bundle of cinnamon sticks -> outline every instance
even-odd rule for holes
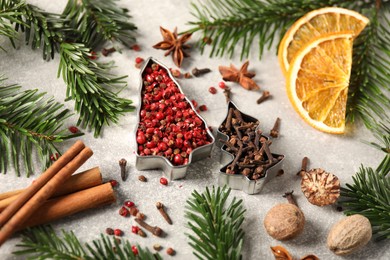
[[[83,142],[77,141],[70,149],[63,154],[60,158],[26,189],[8,192],[0,195],[0,247],[14,232],[24,228],[50,222],[57,219],[88,209],[109,204],[115,202],[116,198],[114,192],[110,183],[103,184],[101,174],[98,167],[93,168],[77,174],[71,175],[94,154],[91,149],[85,146]]]

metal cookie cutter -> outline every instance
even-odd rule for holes
[[[180,165],[176,166],[171,163],[166,157],[162,156],[153,155],[143,156],[139,155],[138,150],[138,145],[136,151],[136,161],[135,165],[138,170],[162,169],[163,173],[169,180],[173,180],[183,178],[186,176],[186,172],[191,163],[205,158],[210,156],[215,140],[207,125],[205,120],[197,113],[195,108],[190,100],[186,96],[184,101],[188,102],[191,108],[195,113],[202,121],[207,132],[208,139],[210,140],[210,143],[199,147],[195,149],[190,153],[188,163],[184,165]],[[140,98],[142,104],[142,92],[144,85],[142,78],[142,76],[145,70],[150,67],[153,63],[157,64],[162,68],[166,70],[169,76],[173,81],[176,85],[180,92],[180,93],[184,94],[180,86],[171,73],[168,67],[167,67],[155,59],[150,56],[145,62],[143,67],[140,73],[140,90],[139,88]],[[136,138],[136,134],[139,126],[140,118],[141,104],[137,107],[137,121],[134,136],[135,144],[137,144]]]
[[[272,153],[273,158],[280,158],[280,160],[265,170],[265,174],[260,178],[256,180],[252,180],[246,176],[241,174],[226,174],[227,167],[231,164],[235,157],[234,155],[226,151],[226,145],[219,140],[227,141],[231,138],[219,130],[221,128],[218,128],[216,138],[216,144],[221,150],[221,157],[220,161],[223,166],[220,170],[218,180],[218,184],[222,186],[226,185],[233,189],[241,190],[248,194],[255,194],[259,193],[265,184],[270,180],[275,177],[282,168],[282,163],[285,157],[286,156]],[[242,113],[232,101],[229,101],[228,106],[228,111],[232,108],[238,110],[241,114],[244,121],[248,123],[253,122],[258,122],[258,120],[246,114]],[[221,126],[228,120],[228,113]],[[268,142],[269,137],[263,134],[261,136],[265,138]]]

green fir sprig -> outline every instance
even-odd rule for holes
[[[132,43],[135,41],[134,32],[137,28],[134,24],[129,22],[130,16],[127,9],[116,6],[114,0],[107,0],[103,1],[99,0],[84,0],[80,1],[76,0],[69,0],[68,3],[63,12],[63,16],[68,19],[68,25],[78,33],[72,37],[72,42],[79,42],[83,43],[90,48],[94,49],[108,41],[113,43],[118,42],[129,48],[130,48]]]
[[[202,36],[198,43],[202,53],[209,42],[207,39],[211,39],[211,47],[210,56],[233,56],[238,49],[242,59],[248,56],[256,41],[260,59],[265,49],[270,49],[276,41],[281,39],[288,28],[298,19],[308,12],[322,7],[335,6],[351,9],[362,13],[370,18],[370,23],[355,42],[351,80],[348,97],[347,110],[347,118],[350,122],[354,122],[356,118],[360,118],[370,130],[375,127],[375,117],[390,118],[387,112],[390,107],[389,91],[390,87],[390,49],[388,43],[390,39],[389,27],[390,23],[388,18],[390,1],[361,1],[349,0],[345,1],[331,0],[301,0],[297,1],[281,0],[256,1],[250,0],[238,1],[234,0],[205,0],[192,3],[193,13],[196,20],[188,23],[193,27],[186,32],[202,32]]]
[[[98,259],[105,260],[129,260],[138,259],[155,260],[162,259],[158,253],[152,253],[149,249],[136,245],[138,251],[138,255],[135,255],[132,250],[132,246],[129,241],[122,240],[120,244],[116,238],[111,238],[105,235],[101,234],[99,239],[93,240],[92,243],[88,243],[82,244],[72,231],[68,232],[63,230],[61,236],[57,235],[53,228],[50,226],[38,226],[27,230],[23,234],[21,243],[16,246],[20,249],[12,253],[19,255],[27,256],[27,259],[37,259],[41,260],[46,259],[71,260],[94,260]]]
[[[12,23],[19,24],[23,24],[23,22],[21,18],[20,20],[21,11],[20,13],[20,8],[23,4],[19,4],[15,5],[12,1],[13,0],[3,0],[1,1],[0,2],[0,36],[4,36],[9,38],[13,46],[16,47],[15,44],[14,40],[17,38],[18,34]],[[1,45],[0,49],[5,50]]]
[[[189,244],[194,250],[194,255],[200,259],[242,259],[241,251],[243,244],[244,231],[241,226],[245,218],[244,214],[245,210],[242,204],[242,200],[237,200],[235,196],[229,203],[228,201],[231,188],[221,187],[216,188],[213,186],[211,191],[207,186],[205,191],[201,194],[196,190],[192,192],[191,197],[187,201],[185,217],[188,219],[188,225],[195,234],[187,234],[190,240]]]
[[[68,87],[67,93],[67,97],[76,100],[75,105],[75,110],[81,115],[77,124],[86,127],[91,127],[94,131],[95,137],[99,136],[103,125],[109,125],[111,122],[118,123],[118,116],[122,115],[126,112],[133,111],[134,107],[131,100],[120,98],[116,94],[127,85],[123,79],[127,76],[119,77],[115,77],[108,72],[113,63],[102,63],[93,61],[91,56],[90,49],[81,44],[61,43],[60,62],[58,76],[62,76]],[[116,88],[117,92],[113,92]]]
[[[365,167],[361,166],[360,170],[352,177],[353,183],[341,188],[341,197],[340,202],[344,209],[344,214],[348,215],[359,214],[366,216],[369,219],[372,226],[374,236],[376,240],[390,239],[390,180],[389,176],[390,170],[390,154],[387,154],[384,159],[376,170],[369,167]]]
[[[21,87],[17,85],[6,85],[3,78],[0,78],[0,173],[6,173],[9,166],[13,165],[19,177],[22,169],[26,172],[27,178],[34,170],[33,164],[34,158],[34,150],[40,159],[43,168],[47,168],[51,162],[49,156],[59,152],[56,144],[64,140],[82,135],[82,133],[70,134],[68,130],[63,127],[64,122],[71,114],[68,109],[64,109],[62,104],[55,102],[53,98],[44,98],[45,93],[39,93],[38,90],[29,90],[21,91]]]
[[[134,107],[130,105],[133,101],[118,97],[119,90],[125,87],[124,76],[116,76],[111,74],[112,63],[100,63],[94,62],[90,59],[92,50],[108,42],[117,42],[129,47],[134,40],[135,25],[129,22],[128,10],[118,7],[114,0],[85,0],[79,1],[69,0],[67,5],[62,14],[49,13],[21,0],[6,0],[7,4],[0,5],[0,28],[9,28],[4,34],[14,43],[15,31],[22,30],[25,35],[25,43],[30,45],[34,49],[42,48],[43,58],[47,60],[54,58],[55,53],[60,52],[59,76],[63,77],[67,86],[67,98],[74,99],[76,111],[80,114],[78,124],[84,127],[92,128],[95,137],[100,136],[103,126],[118,122],[118,118],[126,112],[133,111]],[[15,23],[15,30],[11,30],[11,23]]]

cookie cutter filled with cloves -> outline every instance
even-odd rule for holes
[[[241,190],[248,194],[255,194],[259,193],[267,182],[279,174],[282,168],[282,163],[285,157],[284,155],[271,153],[269,146],[272,142],[269,137],[263,134],[259,127],[259,120],[241,112],[233,102],[229,100],[228,107],[228,113],[222,124],[218,127],[216,138],[216,144],[221,150],[221,157],[220,161],[223,166],[220,170],[218,181],[219,186],[226,185],[233,189]]]
[[[185,178],[187,170],[191,163],[210,156],[213,145],[215,140],[205,121],[196,111],[192,103],[184,94],[180,86],[173,76],[168,68],[150,56],[145,62],[140,74],[141,81],[140,88],[141,103],[137,110],[138,122],[136,126],[135,139],[137,145],[136,154],[136,167],[138,170],[161,169],[166,177],[171,180]]]

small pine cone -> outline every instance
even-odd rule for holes
[[[313,169],[307,172],[303,172],[301,183],[301,187],[302,191],[307,199],[311,203],[318,206],[323,206],[332,204],[336,202],[340,195],[340,182],[337,176],[327,172],[322,169],[318,168],[319,169]]]

